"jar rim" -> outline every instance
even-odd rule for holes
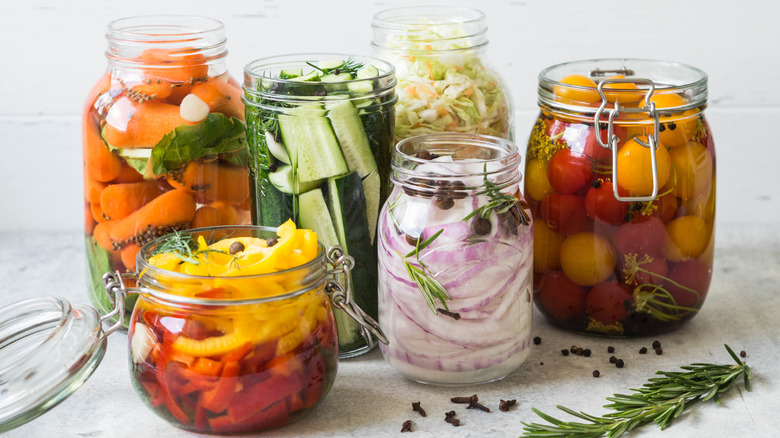
[[[198,275],[176,272],[157,267],[148,262],[149,252],[158,244],[170,238],[174,233],[170,233],[147,242],[138,252],[136,262],[138,275],[139,289],[144,293],[166,301],[189,304],[210,305],[216,306],[227,305],[257,304],[287,299],[304,293],[319,287],[327,275],[325,249],[322,243],[318,241],[318,251],[316,256],[308,262],[298,266],[270,273],[260,274],[229,276],[210,276]],[[224,299],[201,297],[197,298],[182,296],[144,287],[144,279],[150,281],[159,276],[176,279],[187,280],[201,280],[205,279],[231,281],[268,278],[287,275],[295,272],[308,271],[316,272],[321,266],[320,273],[307,281],[302,283],[302,287],[291,292],[264,297],[241,299]],[[185,230],[179,233],[194,233],[236,230],[242,231],[275,233],[277,229],[273,227],[246,225],[230,225],[195,228]]]
[[[243,89],[245,93],[244,103],[261,107],[265,106],[250,98],[259,98],[276,101],[291,102],[302,102],[321,101],[323,97],[315,95],[314,91],[324,86],[333,89],[343,88],[347,84],[351,85],[356,89],[366,89],[362,92],[355,92],[350,90],[348,94],[334,94],[341,99],[342,95],[345,100],[362,99],[369,97],[378,97],[394,93],[396,82],[394,65],[384,60],[370,56],[340,53],[316,53],[312,52],[270,56],[256,59],[246,64],[244,68],[244,78]],[[324,83],[320,82],[306,82],[280,78],[279,73],[282,69],[308,66],[314,68],[312,64],[323,61],[341,60],[346,61],[350,59],[361,63],[365,66],[370,64],[379,70],[379,75],[368,78]],[[291,86],[303,91],[292,95],[284,94],[275,92],[278,88]],[[367,84],[367,87],[360,87],[360,84]]]
[[[372,21],[372,27],[385,30],[400,30],[407,31],[410,29],[424,27],[431,24],[447,26],[452,25],[459,26],[472,23],[480,23],[486,28],[485,20],[486,16],[483,12],[477,9],[459,6],[433,5],[428,6],[408,6],[392,8],[381,11],[375,14]],[[437,18],[443,21],[435,22],[426,23],[418,21],[422,18],[426,19]],[[409,17],[418,20],[414,22],[408,21]]]
[[[678,112],[706,105],[708,76],[703,70],[687,64],[662,60],[635,58],[593,58],[566,62],[553,65],[542,70],[538,76],[538,93],[539,103],[552,108],[589,113],[595,113],[599,106],[579,105],[575,103],[563,103],[555,98],[554,87],[565,87],[572,90],[591,91],[597,88],[563,83],[561,79],[571,74],[580,74],[593,79],[598,83],[600,78],[605,78],[610,74],[623,74],[626,79],[648,79],[654,82],[654,94],[674,94],[681,93],[686,95],[687,101],[685,105],[663,108],[663,112]],[[628,95],[637,93],[636,89],[624,89],[612,88],[608,91],[617,95]],[[640,92],[649,90],[641,84],[637,87]]]
[[[393,8],[381,11],[374,15],[371,25],[374,32],[374,36],[371,44],[384,50],[417,53],[436,52],[458,53],[467,50],[479,49],[487,45],[487,28],[486,15],[480,10],[458,6],[436,5],[432,6],[410,6]]]
[[[195,37],[214,32],[223,31],[225,26],[221,21],[208,17],[192,15],[148,15],[125,17],[111,21],[107,26],[107,37],[139,42],[145,41],[154,42],[164,42],[168,41],[177,42],[182,41],[182,37]],[[150,33],[153,29],[161,33]]]

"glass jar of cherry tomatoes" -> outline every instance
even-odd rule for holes
[[[135,270],[136,253],[145,242],[170,231],[197,227],[249,223],[249,187],[243,106],[239,84],[227,73],[225,29],[222,23],[211,18],[170,16],[122,18],[109,24],[106,33],[108,69],[90,92],[83,113],[84,200],[88,287],[93,304],[103,313],[112,308],[103,291],[101,276],[108,271],[130,272]],[[132,301],[125,308],[132,309]]]
[[[525,194],[535,216],[534,244],[535,304],[552,323],[574,331],[621,337],[636,337],[672,331],[696,315],[705,301],[712,274],[714,239],[715,185],[715,150],[709,126],[704,114],[707,104],[707,75],[701,70],[684,64],[636,59],[601,59],[564,63],[547,68],[540,73],[538,89],[540,112],[531,133],[527,150]]]

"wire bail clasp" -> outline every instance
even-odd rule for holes
[[[338,244],[328,248],[326,257],[332,268],[325,286],[326,290],[329,294],[334,305],[343,311],[358,323],[359,332],[366,342],[369,350],[375,347],[374,336],[385,345],[389,344],[387,338],[376,321],[362,310],[351,298],[352,294],[351,278],[350,273],[355,265],[354,258],[345,254],[343,249]],[[340,274],[344,280],[343,286],[338,278]]]
[[[610,150],[612,154],[612,176],[614,197],[618,200],[624,202],[640,202],[653,201],[657,197],[659,188],[656,151],[659,146],[658,140],[660,124],[659,116],[654,103],[649,100],[655,89],[655,85],[652,80],[640,78],[624,79],[603,79],[598,85],[598,91],[602,100],[601,104],[594,116],[595,137],[600,147]],[[617,158],[617,146],[620,140],[614,133],[614,119],[619,116],[621,112],[630,113],[641,113],[646,112],[654,122],[653,134],[648,135],[648,141],[646,142],[638,138],[634,140],[643,147],[651,149],[651,170],[653,186],[652,193],[648,196],[621,196],[618,191],[617,177],[618,173]],[[603,88],[606,84],[619,83],[646,84],[648,89],[644,97],[644,106],[637,108],[631,108],[622,106],[616,101],[613,109],[607,109],[608,100]],[[601,120],[603,112],[607,112],[607,143],[603,141],[601,135]]]
[[[102,335],[103,339],[107,338],[110,334],[122,327],[125,313],[125,297],[127,293],[127,289],[124,283],[123,276],[117,271],[105,273],[102,278],[103,284],[110,301],[114,304],[114,309],[110,312],[100,317],[101,323],[107,321],[116,316],[117,320],[114,324],[104,331]]]

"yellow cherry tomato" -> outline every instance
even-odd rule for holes
[[[560,266],[560,248],[564,238],[562,235],[551,229],[546,225],[544,221],[537,221],[534,223],[533,256],[533,268],[536,273],[544,273],[556,269]]]
[[[615,253],[607,239],[597,234],[589,232],[581,232],[568,236],[563,242],[560,252],[561,267],[566,276],[573,282],[582,286],[592,286],[602,282],[609,278],[615,268],[616,260]]]
[[[712,182],[713,167],[713,163],[711,155],[708,149],[698,142],[688,142],[684,145],[673,148],[669,151],[672,164],[674,166],[676,183],[673,189],[672,193],[676,196],[684,200],[693,198],[702,193],[709,190]]]
[[[638,92],[620,91],[606,91],[609,90],[638,90],[637,84],[627,82],[625,83],[615,83],[605,84],[603,87],[604,93],[609,102],[618,102],[625,105],[629,105],[633,106],[644,98],[644,93],[637,91]],[[606,79],[625,79],[625,76],[621,75],[615,75]]]
[[[548,167],[539,158],[535,158],[528,161],[526,165],[525,178],[525,188],[528,195],[537,202],[541,202],[547,195],[554,192],[548,178]]]
[[[634,138],[626,142],[618,151],[617,164],[617,181],[619,186],[633,196],[644,196],[652,194],[653,180],[651,162],[650,148],[642,146]],[[663,144],[659,144],[656,151],[658,185],[659,189],[667,183],[671,170],[671,161],[669,153]],[[646,142],[648,137],[637,137]]]
[[[561,101],[567,101],[573,103],[596,103],[601,102],[601,98],[597,90],[597,84],[591,79],[582,75],[573,74],[565,77],[560,81],[563,85],[556,85],[554,88],[555,99]]]
[[[682,112],[678,112],[673,114],[662,114],[660,118],[661,125],[659,135],[659,141],[668,147],[672,148],[683,145],[692,138],[696,131],[698,120],[697,118],[698,110],[693,109]],[[654,93],[650,98],[650,102],[654,102],[657,110],[662,109],[680,107],[687,103],[683,97],[677,94],[662,94]]]
[[[663,255],[670,261],[677,262],[686,260],[692,258],[697,258],[706,248],[711,238],[711,229],[704,220],[696,216],[687,215],[674,219],[667,224],[667,232],[668,238],[663,249]]]

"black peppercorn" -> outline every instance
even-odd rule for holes
[[[406,234],[405,237],[406,242],[410,245],[416,247],[419,239],[419,237],[415,237],[408,234]]]
[[[639,351],[639,354],[646,354],[648,350],[646,347],[642,347]]]
[[[662,355],[663,353],[663,349],[660,347],[656,348],[655,349],[655,353],[658,355]]]
[[[590,349],[587,349],[583,350],[583,356],[588,357],[592,356],[591,355],[591,351]]]
[[[611,356],[609,359],[610,363],[615,364],[617,360],[618,359],[614,356]]]
[[[425,160],[429,160],[432,159],[432,155],[429,151],[425,150],[418,152],[415,155],[415,157],[421,159]]]
[[[739,354],[740,356],[740,357],[744,358],[748,355],[747,354],[745,350],[741,350]]]
[[[473,221],[472,227],[475,234],[480,235],[486,235],[490,233],[492,226],[490,220],[483,218],[479,217]]]
[[[234,255],[239,252],[243,251],[245,249],[245,245],[239,241],[235,241],[230,245],[229,250],[230,255]]]
[[[615,352],[615,348],[612,346],[608,346],[607,351],[609,353],[613,353]]]
[[[599,378],[600,374],[599,370],[594,370],[592,373],[593,377]]]
[[[537,336],[533,338],[533,341],[535,345],[540,345],[542,341],[541,337]]]
[[[662,347],[660,341],[656,340],[652,343],[652,348],[655,349]]]
[[[619,368],[623,368],[625,364],[623,360],[621,359],[617,359],[615,363],[616,367]]]
[[[569,350],[565,349],[562,349],[561,352],[563,356],[568,356],[569,354]]]
[[[454,205],[454,201],[452,198],[448,197],[443,197],[437,196],[434,202],[435,206],[442,210],[447,210],[453,207]]]
[[[274,237],[271,237],[267,239],[266,240],[267,247],[272,247],[278,243],[278,239]]]

